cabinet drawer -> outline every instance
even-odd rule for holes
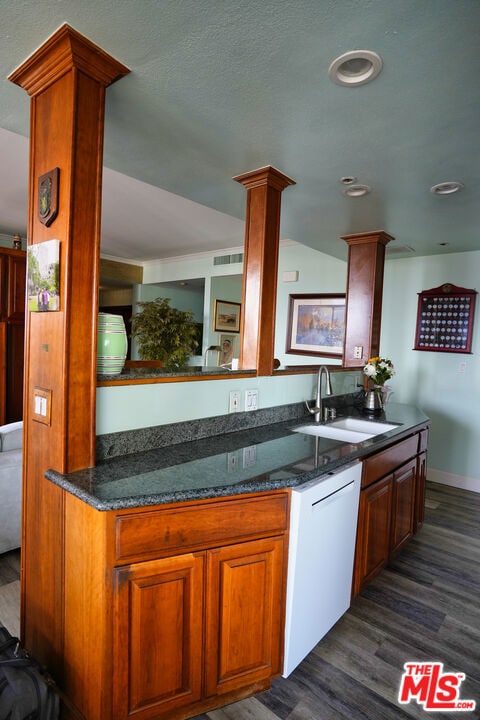
[[[366,487],[376,480],[391,472],[409,459],[417,454],[418,450],[419,439],[418,433],[385,449],[368,458],[363,461],[362,487]]]
[[[284,492],[276,495],[246,499],[234,499],[201,505],[190,505],[131,514],[117,517],[115,523],[115,560],[121,563],[135,559],[163,556],[185,550],[207,549],[229,541],[233,542],[248,538],[286,532],[288,525],[288,516],[289,494]]]

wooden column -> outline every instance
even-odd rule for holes
[[[273,374],[275,324],[281,197],[281,193],[287,186],[295,184],[293,180],[269,166],[233,178],[247,188],[242,307],[240,369],[257,369],[257,375],[269,375]]]
[[[342,236],[349,246],[348,251],[346,322],[343,362],[344,367],[363,367],[368,358],[379,354],[385,249],[386,244],[395,238],[382,231]],[[355,354],[355,348],[362,349]]]
[[[105,87],[130,71],[67,25],[63,25],[8,78],[28,92],[31,102],[28,246],[55,239],[60,245],[60,285],[59,310],[55,312],[27,312],[25,354],[23,521],[21,605],[23,640],[39,661],[46,663],[61,682],[63,668],[62,657],[64,611],[63,578],[63,498],[61,489],[46,480],[43,473],[50,467],[64,473],[95,465],[96,337]],[[39,214],[39,178],[55,168],[59,169],[57,216],[48,226],[41,221]],[[36,412],[35,398],[40,394],[46,401],[45,414]],[[88,537],[78,537],[78,543],[88,542]]]

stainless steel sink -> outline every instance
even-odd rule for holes
[[[385,433],[398,427],[398,424],[384,423],[366,419],[362,419],[354,417],[346,417],[327,424],[309,424],[293,428],[294,431],[321,437],[329,438],[351,443],[359,443],[377,435]]]

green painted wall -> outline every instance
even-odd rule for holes
[[[259,394],[258,403],[259,408],[273,407],[314,398],[315,392],[316,374],[301,375],[245,378],[241,379],[233,377],[225,380],[151,384],[131,386],[103,387],[97,389],[97,434],[101,435],[107,433],[153,426],[188,420],[219,416],[228,413],[230,391],[238,389],[241,393],[240,409],[243,410],[245,390],[258,389]],[[333,394],[341,394],[355,391],[358,373],[340,373],[332,376]]]
[[[282,367],[286,365],[307,365],[312,363],[312,357],[303,355],[286,353],[286,337],[289,302],[289,295],[301,293],[323,294],[334,293],[345,293],[347,278],[347,263],[296,243],[281,246],[279,256],[279,268],[277,292],[277,302],[275,344],[274,356],[279,359]],[[288,271],[298,271],[298,280],[294,282],[287,282],[283,280],[283,274]],[[330,358],[323,358],[327,364],[341,364],[341,359]],[[322,361],[322,358],[313,358],[314,362]]]
[[[478,418],[480,406],[480,363],[478,358],[480,350],[480,303],[478,298],[474,321],[472,354],[462,354],[414,350],[418,297],[417,293],[449,282],[459,286],[479,289],[480,267],[480,251],[405,259],[387,260],[385,271],[381,343],[381,353],[391,358],[396,366],[396,375],[389,382],[395,393],[391,401],[415,404],[427,413],[432,421],[429,446],[429,475],[432,479],[458,481],[459,485],[480,491],[480,423]]]

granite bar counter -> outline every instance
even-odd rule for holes
[[[295,432],[294,428],[305,424],[305,419],[293,418],[279,422],[211,436],[103,460],[94,467],[63,475],[52,468],[47,471],[46,478],[101,511],[131,508],[264,491],[295,486],[332,471],[356,459],[360,459],[411,433],[414,428],[428,422],[428,417],[414,406],[389,403],[385,412],[370,418],[375,421],[396,424],[396,428],[359,443],[344,442]],[[347,416],[370,417],[354,407],[343,408],[339,415]]]

